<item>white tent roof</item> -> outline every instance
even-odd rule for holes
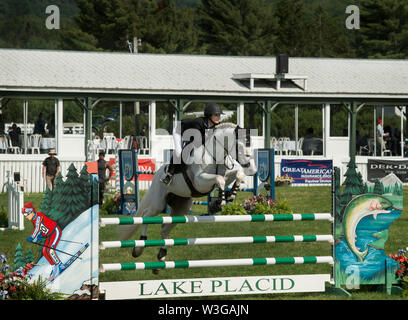
[[[8,49],[0,49],[0,96],[6,91],[70,93],[106,93],[129,94],[222,96],[271,97],[371,97],[408,99],[408,60],[341,59],[327,58],[289,58],[289,75],[307,76],[307,90],[297,86],[283,86],[278,91],[274,85],[255,86],[253,90],[233,76],[245,74],[275,76],[275,57],[249,57],[194,55],[139,54],[121,53],[63,51]]]

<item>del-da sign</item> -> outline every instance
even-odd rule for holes
[[[373,182],[386,176],[391,173],[395,174],[404,184],[408,182],[408,160],[380,160],[368,159],[367,171],[367,175],[368,181]]]

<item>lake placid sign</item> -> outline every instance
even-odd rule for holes
[[[276,293],[311,292],[325,292],[325,283],[330,281],[330,274],[312,274],[310,275],[261,276],[241,277],[213,278],[179,279],[157,280],[135,281],[101,282],[99,289],[101,293],[105,293],[105,300],[124,299],[143,299],[198,296],[233,295],[261,294]]]

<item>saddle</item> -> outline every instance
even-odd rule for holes
[[[192,195],[192,197],[200,197],[205,196],[209,193],[202,193],[197,190],[194,186],[192,182],[187,173],[187,171],[188,165],[187,165],[183,163],[179,165],[176,165],[174,173],[175,174],[181,173],[182,174],[184,179],[190,190]],[[167,164],[166,168],[166,172],[167,172],[168,166]],[[214,185],[211,191],[210,192],[214,189],[215,185]]]

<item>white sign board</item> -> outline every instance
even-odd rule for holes
[[[126,299],[144,299],[199,296],[232,295],[265,294],[280,293],[311,292],[325,292],[325,283],[330,281],[330,274],[313,274],[310,275],[259,276],[239,277],[213,278],[173,279],[135,281],[101,282],[99,288],[100,293],[105,293],[105,300]]]

